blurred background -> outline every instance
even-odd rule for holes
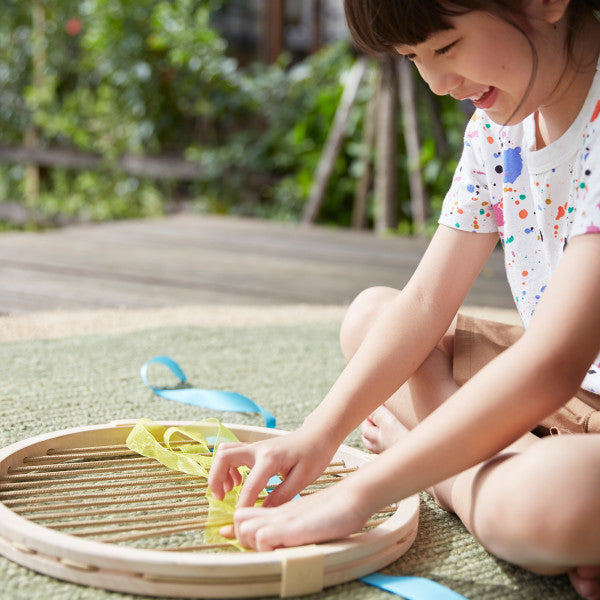
[[[411,63],[389,57],[363,57],[351,46],[340,0],[3,0],[0,24],[0,230],[42,229],[68,223],[138,218],[181,212],[241,215],[274,220],[324,224],[398,234],[426,234],[431,231],[462,147],[463,127],[471,109],[446,98],[434,97],[413,71]]]

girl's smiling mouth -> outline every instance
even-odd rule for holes
[[[479,96],[470,98],[476,108],[481,109],[488,109],[492,107],[496,99],[497,93],[497,88],[490,86],[482,93]]]
[[[497,89],[493,86],[488,86],[480,91],[463,94],[459,94],[453,93],[449,94],[455,99],[459,101],[464,101],[469,100],[474,103],[477,108],[482,108],[489,107],[488,103],[491,98],[493,93]]]

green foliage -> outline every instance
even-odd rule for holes
[[[188,159],[198,162],[206,177],[195,187],[207,209],[219,212],[232,212],[284,219],[297,219],[307,196],[326,136],[342,92],[342,77],[353,61],[346,43],[339,43],[328,47],[298,64],[288,68],[288,57],[282,56],[278,64],[272,66],[254,65],[249,72],[238,74],[239,89],[236,95],[239,103],[238,119],[247,120],[248,110],[252,111],[251,127],[232,127],[227,136],[229,143],[219,146],[194,144],[187,152]],[[338,195],[344,193],[344,180],[349,181],[351,177],[345,170],[345,155],[340,160],[341,166],[332,185],[328,204],[334,203]],[[235,113],[234,108],[230,107],[230,119]],[[237,198],[233,205],[228,198]]]
[[[160,214],[174,194],[193,194],[197,210],[253,215],[284,220],[298,219],[307,198],[320,155],[342,91],[344,79],[354,59],[347,42],[336,43],[294,65],[286,54],[274,65],[252,64],[242,70],[228,52],[227,43],[211,24],[211,17],[227,0],[31,0],[4,0],[0,31],[0,128],[3,143],[18,145],[33,131],[40,145],[74,148],[103,157],[104,170],[95,172],[44,168],[35,209],[45,214],[60,214],[95,220]],[[375,85],[371,73],[348,122],[348,139],[339,155],[320,220],[341,225],[349,224],[354,190],[364,150],[360,142],[366,103]],[[117,159],[124,155],[180,154],[197,163],[201,179],[183,188],[177,183],[132,177],[119,171]],[[454,164],[439,156],[424,117],[423,171],[432,201],[439,204]],[[0,165],[0,202],[25,198],[23,166]],[[439,105],[448,131],[459,131],[450,145],[459,148],[464,118],[452,105]],[[32,16],[36,6],[44,11],[43,31],[34,28]],[[405,168],[400,169],[400,196],[408,198]],[[410,228],[410,214],[402,205],[403,228]]]
[[[443,200],[452,180],[463,145],[463,134],[468,114],[451,98],[446,97],[434,99],[446,139],[447,147],[444,154],[437,146],[434,135],[430,127],[431,123],[424,122],[420,123],[420,128],[424,133],[421,145],[421,164],[423,180],[428,193],[429,211],[429,220],[426,226],[426,233],[433,234],[437,225],[437,219],[441,211]],[[426,114],[425,107],[421,107],[421,114]]]

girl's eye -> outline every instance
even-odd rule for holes
[[[403,56],[407,59],[410,61],[414,61],[416,58],[416,54],[408,54]]]
[[[439,49],[435,51],[435,54],[439,56],[439,55],[443,55],[447,53],[457,44],[459,40],[456,40],[450,44]]]

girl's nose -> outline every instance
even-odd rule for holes
[[[418,67],[421,75],[434,94],[442,96],[449,94],[460,86],[462,79],[459,75],[452,71],[437,67],[426,67],[422,65]]]

